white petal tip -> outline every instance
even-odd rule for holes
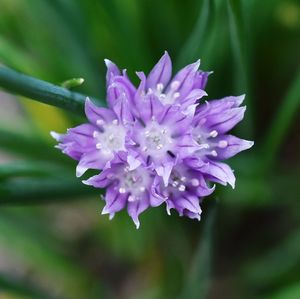
[[[56,141],[60,141],[61,134],[57,133],[53,131],[51,131],[50,134]]]

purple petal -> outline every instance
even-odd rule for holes
[[[88,169],[103,169],[106,164],[113,156],[107,156],[101,155],[100,151],[99,150],[95,150],[95,151],[88,152],[83,154],[76,168],[76,176],[79,177],[83,175]]]
[[[248,149],[252,147],[254,143],[253,141],[244,140],[239,138],[232,135],[224,135],[218,137],[213,140],[218,143],[219,147],[218,145],[215,149],[217,153],[217,159],[224,160],[230,158],[234,156],[240,152]]]
[[[212,72],[208,72],[198,71],[197,72],[195,76],[194,84],[193,88],[197,89],[197,88],[201,89],[205,89],[207,83],[208,77]]]
[[[238,123],[243,119],[246,108],[247,107],[241,107],[237,108],[233,108],[229,110],[225,111],[221,114],[216,114],[210,115],[206,117],[206,121],[204,125],[207,130],[210,131],[215,130],[220,134],[226,133],[230,130]]]
[[[83,153],[95,149],[95,141],[93,137],[93,132],[97,129],[93,125],[87,124],[83,124],[73,128],[69,129],[66,134],[60,134],[53,132],[51,132],[52,137],[56,139],[60,143],[56,147],[62,150],[63,153],[67,155],[76,160],[80,159]]]
[[[98,125],[100,121],[101,122],[106,122],[104,123],[112,122],[112,120],[116,119],[116,115],[109,109],[100,107],[98,107],[94,104],[93,104],[89,98],[87,98],[85,104],[85,113],[89,121],[95,125]]]
[[[200,60],[198,60],[198,61],[192,64],[188,65],[179,71],[171,82],[167,90],[167,92],[171,90],[179,92],[180,95],[179,100],[186,96],[192,89],[194,84],[195,76],[200,64]]]
[[[146,96],[140,99],[138,106],[140,118],[142,119],[145,124],[154,119],[160,119],[161,115],[164,111],[164,107],[154,94],[150,94],[149,96]]]
[[[104,59],[105,63],[107,67],[107,71],[106,78],[107,86],[109,86],[114,77],[120,75],[120,71],[118,67],[111,61],[107,59]]]
[[[183,109],[190,106],[191,105],[196,103],[196,101],[200,100],[203,96],[207,96],[207,94],[204,90],[200,89],[193,89],[189,94],[180,101],[181,104]]]
[[[102,211],[102,214],[114,214],[119,211],[125,208],[127,201],[128,195],[126,194],[121,194],[113,188],[108,188],[106,192],[105,199],[106,204]]]
[[[163,87],[167,85],[171,77],[172,73],[172,63],[170,58],[167,52],[166,51],[159,61],[154,67],[151,71],[147,78],[146,85],[147,89],[149,88],[156,89],[158,83],[159,84],[163,84]]]
[[[227,164],[219,162],[213,161],[209,161],[209,166],[204,169],[201,170],[202,172],[211,176],[212,178],[216,178],[218,182],[226,186],[228,182],[234,189],[235,185],[235,177],[232,170]]]
[[[138,200],[132,202],[128,202],[127,209],[129,215],[132,219],[135,224],[137,229],[138,229],[140,225],[139,218],[138,220],[139,215],[149,207],[149,199],[146,197],[145,197]]]
[[[156,173],[157,173],[159,177],[160,175],[162,178],[165,186],[169,185],[168,184],[170,175],[174,165],[174,163],[170,162],[168,162],[156,168]]]
[[[132,123],[134,120],[133,114],[131,112],[129,108],[130,106],[128,99],[125,94],[122,94],[118,100],[115,104],[113,108],[114,111],[120,121],[125,125]]]

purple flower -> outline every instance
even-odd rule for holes
[[[148,208],[166,204],[167,212],[174,208],[182,216],[200,220],[201,211],[200,204],[203,198],[211,194],[215,188],[214,183],[229,184],[234,187],[235,177],[230,167],[223,161],[252,146],[253,142],[237,138],[227,133],[244,117],[245,107],[240,107],[245,96],[232,97],[201,103],[201,99],[207,95],[204,90],[210,73],[198,70],[200,62],[198,61],[185,67],[172,77],[172,63],[167,51],[150,72],[148,76],[141,72],[136,73],[141,81],[138,87],[133,86],[124,69],[122,72],[112,61],[105,60],[107,68],[107,98],[108,108],[97,107],[88,99],[86,100],[85,111],[88,123],[69,129],[66,134],[50,133],[59,143],[56,147],[72,158],[79,161],[76,171],[77,176],[81,176],[89,169],[102,170],[99,174],[83,181],[86,184],[99,188],[106,188],[105,206],[101,214],[109,214],[110,219],[119,211],[126,208],[128,213],[138,228],[140,224],[139,215]]]

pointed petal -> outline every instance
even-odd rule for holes
[[[149,199],[146,197],[143,198],[132,202],[128,202],[127,209],[129,215],[132,219],[135,224],[137,229],[139,228],[140,224],[138,216],[149,207]]]
[[[239,138],[232,135],[224,135],[222,136],[217,137],[214,141],[215,141],[220,145],[215,148],[217,155],[216,159],[224,160],[230,158],[234,156],[240,152],[246,150],[250,148],[255,144],[253,143],[255,142],[242,139]]]
[[[151,71],[147,78],[146,85],[147,90],[149,88],[156,89],[158,83],[163,84],[164,88],[167,85],[171,77],[172,73],[172,63],[170,58],[167,52],[166,51],[159,61],[154,67]]]
[[[111,159],[112,159],[112,156],[107,156],[101,155],[100,151],[96,150],[94,151],[88,152],[83,154],[76,168],[76,176],[79,177],[83,175],[88,169],[99,169],[99,170],[103,169],[106,163]]]
[[[170,162],[168,162],[156,168],[156,171],[158,175],[162,177],[163,181],[165,186],[168,186],[169,178],[174,164]]]
[[[111,80],[112,81],[114,76],[116,76],[120,75],[120,71],[118,67],[111,61],[107,59],[104,59],[107,69],[106,78],[107,86],[111,84]]]
[[[243,119],[246,108],[247,107],[241,107],[237,108],[233,108],[222,113],[218,114],[214,114],[206,117],[206,121],[204,125],[209,131],[216,130],[219,134],[223,134],[229,131],[230,130],[238,123]]]
[[[92,101],[88,98],[87,97],[85,104],[85,113],[89,121],[95,125],[97,125],[97,120],[98,122],[98,123],[102,121],[107,122],[105,123],[110,122],[116,118],[115,114],[109,109],[105,108],[99,107],[92,103]]]
[[[194,83],[196,72],[200,65],[200,60],[199,60],[194,63],[189,65],[188,65],[179,71],[171,82],[167,90],[168,93],[171,90],[178,92],[179,92],[180,95],[179,100],[184,97],[192,90]]]
[[[108,188],[106,192],[105,199],[106,204],[102,211],[102,214],[114,214],[119,211],[125,208],[127,201],[128,195],[126,194],[121,194],[116,190],[113,188]]]
[[[232,187],[234,190],[235,185],[235,177],[232,170],[227,164],[219,162],[213,161],[209,161],[209,166],[205,168],[202,172],[209,175],[213,178],[216,178],[218,182],[226,186],[228,182]]]

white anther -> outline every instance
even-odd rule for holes
[[[96,122],[97,125],[100,126],[104,125],[104,123],[105,123],[103,119],[98,119]]]
[[[192,186],[196,187],[199,186],[199,180],[197,178],[193,178],[191,181]]]
[[[163,134],[166,134],[168,132],[166,131],[168,130],[165,129],[161,130],[162,135]]]
[[[101,143],[97,143],[96,146],[97,149],[101,149],[102,146]]]
[[[131,195],[128,197],[128,201],[130,202],[134,202],[135,201],[135,197]]]
[[[186,181],[186,177],[183,176],[183,178],[182,176],[180,180],[183,182],[184,182]]]
[[[217,137],[218,133],[216,130],[214,130],[209,133],[210,137],[214,138]]]
[[[126,189],[122,187],[119,188],[119,193],[123,194],[126,193]]]
[[[165,99],[166,97],[166,95],[162,93],[163,94],[161,94],[158,96],[162,99]]]
[[[139,188],[140,192],[144,192],[146,188],[143,186]]]
[[[178,182],[177,181],[173,181],[172,184],[173,187],[177,187],[178,186]]]
[[[151,118],[152,121],[155,121],[156,119],[157,118],[153,115]]]
[[[117,125],[118,125],[118,120],[116,119],[115,118],[112,122],[112,124]]]
[[[220,142],[219,140],[218,147],[221,148],[226,148],[228,146],[228,142],[225,140],[221,140]]]
[[[199,148],[200,146],[200,149],[209,149],[210,145],[209,147],[209,144],[205,143],[201,144],[200,144]]]
[[[153,92],[152,88],[148,88],[148,94],[154,93]]]
[[[110,141],[114,140],[114,138],[115,136],[112,134],[111,135],[110,134],[108,138],[109,140]]]
[[[159,150],[163,148],[163,145],[162,144],[159,144],[155,147]]]
[[[164,86],[162,83],[158,83],[157,86],[156,86],[158,91],[161,92],[163,90]]]
[[[212,156],[217,157],[217,152],[214,150],[212,150],[211,153]]]
[[[185,191],[186,187],[184,185],[180,185],[178,188],[178,190],[182,192]]]
[[[173,96],[174,98],[175,99],[179,97],[180,97],[180,93],[179,92],[175,92]]]
[[[171,84],[171,88],[172,90],[176,90],[180,85],[180,82],[178,81],[173,81]]]
[[[146,152],[148,148],[145,146],[142,148],[142,151]]]
[[[97,138],[100,134],[98,131],[94,131],[93,134],[93,138]]]

